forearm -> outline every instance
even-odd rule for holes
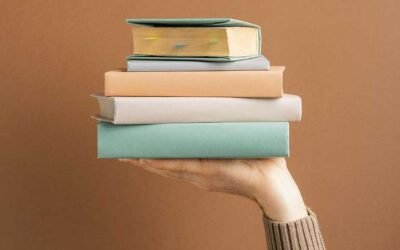
[[[279,249],[284,250],[311,249],[316,250],[324,250],[325,248],[324,242],[321,233],[316,215],[312,211],[308,209],[308,214],[307,216],[297,220],[289,222],[280,222],[274,221],[264,216],[264,221],[267,243],[268,250],[275,250]]]

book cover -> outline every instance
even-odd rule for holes
[[[126,70],[118,70],[110,71],[105,73],[105,96],[180,96],[225,97],[281,97],[283,93],[283,73],[285,68],[282,66],[272,66],[269,71],[225,71],[169,72],[126,72]]]
[[[270,98],[266,99],[252,98],[209,97],[107,97],[99,95],[92,95],[99,102],[100,112],[96,117],[97,119],[111,122],[115,124],[146,124],[169,123],[186,123],[209,122],[264,122],[287,121],[299,121],[301,118],[301,98],[294,95],[284,94],[282,98]]]
[[[262,158],[284,156],[289,156],[289,126],[287,122],[221,123],[194,123],[172,124],[132,125],[114,125],[110,123],[102,122],[97,123],[98,135],[98,158]]]
[[[157,72],[180,71],[245,71],[270,70],[270,63],[264,56],[260,56],[246,60],[242,60],[231,62],[218,62],[200,61],[164,60],[143,60],[143,57],[131,57],[131,59],[127,61],[127,71],[132,72]]]

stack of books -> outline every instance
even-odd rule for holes
[[[105,73],[105,84],[104,95],[94,95],[100,105],[100,113],[96,115],[98,136],[98,158],[263,158],[289,155],[289,121],[298,121],[301,117],[301,101],[300,97],[283,93],[283,66],[270,66],[269,62],[261,53],[261,28],[255,24],[228,18],[198,18],[194,19],[128,19],[127,23],[132,25],[134,54],[128,56],[127,69],[109,71]]]

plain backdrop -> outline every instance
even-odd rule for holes
[[[90,1],[64,0],[0,1],[0,87],[0,249],[11,250],[85,250],[172,249],[177,250],[230,249],[266,249],[261,211],[256,204],[236,196],[205,192],[183,183],[164,179],[114,160],[97,160],[95,122],[89,117],[99,109],[89,93],[102,91],[104,71],[125,66],[125,58],[131,51],[131,35],[129,26],[124,23],[124,18],[165,17],[233,17],[262,25],[263,52],[274,65],[285,65],[284,86],[286,92],[299,95],[303,98],[303,121],[291,125],[291,157],[287,162],[301,189],[307,204],[318,213],[326,243],[329,249],[400,249],[400,202],[399,198],[400,124],[399,112],[400,70],[400,2],[395,0],[311,1],[264,1],[210,0],[195,1],[95,0]]]

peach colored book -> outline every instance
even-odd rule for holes
[[[199,72],[126,72],[126,70],[114,70],[105,73],[105,96],[198,96],[231,97],[253,97],[266,98],[281,97],[283,93],[283,74],[285,67],[281,66],[272,66],[269,71],[221,71]]]

